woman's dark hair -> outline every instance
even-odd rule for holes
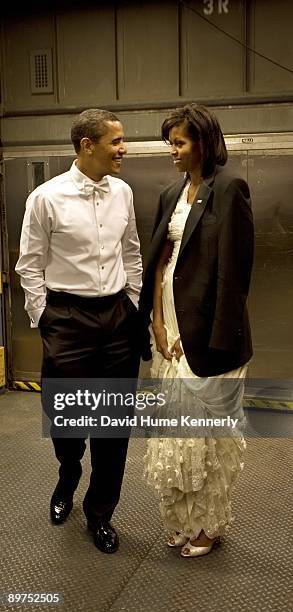
[[[202,170],[203,179],[213,173],[216,165],[225,165],[228,155],[223,135],[218,120],[214,114],[204,106],[193,103],[176,109],[165,120],[162,125],[161,131],[163,140],[168,142],[171,129],[176,126],[185,125],[188,136],[195,142],[199,142],[201,150]]]
[[[79,114],[75,121],[73,123],[71,131],[71,139],[77,154],[80,150],[80,141],[86,137],[93,141],[98,142],[101,136],[102,136],[106,133],[108,128],[105,122],[112,121],[119,121],[118,117],[113,113],[109,111],[98,109],[88,109]]]

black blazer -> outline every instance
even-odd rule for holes
[[[183,349],[190,368],[197,376],[214,376],[237,368],[246,363],[252,355],[251,336],[246,303],[250,281],[253,259],[253,222],[248,184],[242,179],[234,176],[224,168],[217,167],[215,174],[202,182],[186,222],[173,279],[174,302]],[[186,178],[172,185],[161,194],[141,294],[139,307],[143,328],[143,344],[142,355],[144,359],[150,359],[149,334],[147,328],[150,322],[154,287],[154,274],[162,246],[167,236],[168,224],[186,180]]]

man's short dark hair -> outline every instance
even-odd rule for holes
[[[98,109],[88,109],[79,114],[73,123],[71,131],[71,139],[75,149],[76,153],[80,153],[80,141],[86,137],[95,142],[98,142],[101,137],[107,132],[107,127],[106,122],[111,121],[119,121],[118,117],[110,111]]]
[[[185,125],[188,136],[195,142],[199,142],[201,150],[202,170],[202,177],[204,178],[213,174],[216,165],[225,165],[228,156],[224,139],[217,117],[208,109],[204,106],[193,103],[176,109],[165,120],[162,125],[162,137],[167,143],[169,140],[169,135],[172,128],[181,125]]]

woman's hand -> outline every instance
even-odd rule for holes
[[[178,362],[183,353],[181,346],[180,338],[178,338],[172,346],[170,350],[170,351],[172,355],[174,354]]]
[[[172,360],[172,356],[168,349],[167,336],[167,332],[163,324],[153,324],[153,330],[155,338],[157,351],[161,353],[166,360]]]

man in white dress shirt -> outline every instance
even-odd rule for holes
[[[25,294],[25,307],[31,320],[31,327],[39,327],[43,343],[42,379],[75,378],[137,378],[139,362],[139,350],[137,344],[137,306],[141,285],[142,265],[131,189],[123,180],[109,175],[119,174],[123,157],[126,152],[122,124],[112,112],[96,109],[90,109],[80,114],[72,126],[71,137],[77,156],[69,171],[54,178],[39,186],[28,196],[20,243],[20,256],[16,266]],[[90,438],[92,471],[89,485],[83,504],[89,528],[94,532],[94,543],[102,552],[111,553],[118,549],[118,535],[109,522],[119,499],[128,445],[128,438]],[[56,437],[52,434],[56,457],[60,463],[59,479],[51,500],[50,509],[52,523],[59,524],[66,520],[73,506],[73,496],[82,472],[81,461],[86,446],[84,438]]]

